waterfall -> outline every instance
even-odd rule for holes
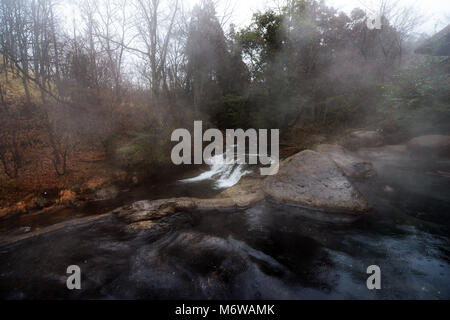
[[[180,182],[185,183],[193,183],[208,180],[215,180],[214,184],[215,188],[220,189],[230,188],[238,183],[242,177],[252,172],[251,170],[247,169],[247,165],[239,164],[238,165],[237,160],[230,161],[226,161],[225,153],[224,154],[216,155],[206,161],[210,166],[209,170],[204,172],[197,176],[189,179],[180,180]]]

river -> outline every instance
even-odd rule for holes
[[[450,162],[438,159],[417,162],[379,161],[374,163],[378,173],[377,177],[355,183],[375,209],[357,222],[347,223],[323,222],[307,218],[294,208],[282,206],[266,201],[244,211],[228,212],[182,212],[164,219],[158,227],[147,231],[131,231],[114,215],[92,222],[68,227],[1,247],[0,252],[0,297],[4,299],[350,299],[450,299],[450,248],[449,244],[450,210],[450,179],[438,173],[450,171]],[[171,196],[209,197],[238,182],[241,176],[251,172],[252,168],[240,166],[225,167],[213,164],[209,170],[204,170],[193,177],[151,187],[142,187],[132,192],[126,192],[115,202],[95,204],[83,209],[67,209],[66,215],[77,217],[109,210],[120,203]],[[66,287],[66,268],[70,265],[80,265],[82,289],[69,291]],[[381,270],[381,290],[368,290],[366,268],[371,265],[378,265]],[[30,220],[31,228],[39,228],[39,218]]]

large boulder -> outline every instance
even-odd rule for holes
[[[355,179],[359,179],[368,178],[376,176],[376,172],[371,162],[363,160],[357,156],[343,148],[342,146],[336,145],[322,144],[317,147],[316,151],[327,156],[333,160],[339,168],[341,168],[345,175],[350,178]]]
[[[379,132],[375,131],[365,131],[361,130],[359,131],[355,131],[350,134],[344,141],[344,146],[351,150],[356,150],[363,147],[369,148],[370,147],[377,147],[383,145],[383,136]]]
[[[341,169],[327,156],[314,151],[306,150],[287,159],[283,162],[277,175],[271,176],[266,179],[263,188],[264,193],[269,197],[287,204],[303,207],[319,209],[320,211],[345,213],[356,215],[369,211],[370,207],[368,203],[358,191],[345,176]]]
[[[450,136],[440,135],[429,135],[417,137],[411,140],[407,144],[408,150],[414,154],[423,155],[450,155]]]
[[[158,200],[143,200],[113,211],[121,219],[128,223],[130,228],[134,230],[153,229],[161,227],[161,223],[165,223],[163,218],[182,212],[197,211],[216,211],[243,210],[248,208],[260,201],[264,200],[266,196],[280,201],[284,203],[310,209],[314,212],[321,211],[328,213],[342,213],[349,214],[353,217],[357,217],[361,214],[370,210],[370,206],[358,191],[354,187],[334,161],[327,155],[312,151],[304,151],[285,160],[282,164],[278,174],[264,179],[253,177],[244,178],[239,184],[221,193],[217,198],[209,199],[185,198],[174,198]]]

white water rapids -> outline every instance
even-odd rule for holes
[[[222,155],[217,155],[207,160],[210,166],[209,170],[204,172],[197,176],[189,179],[180,180],[180,182],[185,183],[193,183],[208,180],[215,180],[214,184],[215,188],[220,189],[229,188],[237,184],[243,176],[244,176],[253,172],[250,170],[246,169],[246,165],[240,164],[237,163],[237,160],[231,161],[227,161],[224,154],[220,154]]]

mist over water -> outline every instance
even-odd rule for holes
[[[115,215],[94,223],[67,228],[2,248],[0,269],[1,297],[6,298],[26,298],[177,299],[396,299],[449,299],[450,265],[448,230],[450,226],[447,215],[450,209],[450,203],[436,190],[450,190],[450,181],[426,173],[430,170],[448,170],[450,163],[434,161],[424,165],[400,165],[387,161],[375,162],[376,168],[384,168],[379,176],[367,182],[357,182],[358,187],[374,206],[374,211],[355,223],[340,224],[310,220],[298,209],[265,202],[244,211],[230,212],[183,212],[163,219],[157,227],[147,231],[131,232]],[[70,293],[65,287],[65,269],[70,263],[81,266],[83,290]],[[382,273],[382,291],[368,291],[366,285],[366,267],[374,264],[379,265]],[[386,193],[386,185],[392,186],[393,193]],[[38,273],[34,267],[37,262],[39,266]]]
[[[246,25],[235,26],[220,13],[229,1],[139,0],[78,0],[72,24],[63,17],[67,0],[0,0],[0,299],[450,299],[450,103],[449,26],[431,38],[419,34],[420,6],[404,6],[397,1],[374,1],[373,10],[359,6],[342,12],[331,7],[333,0],[284,0],[261,8]],[[248,150],[229,145],[201,166],[200,148],[228,132],[235,132],[233,141],[250,141]],[[270,131],[271,165],[240,164],[236,152],[265,164],[263,140]],[[80,266],[82,290],[67,291],[67,266]],[[381,269],[381,290],[367,290],[367,267],[375,265]],[[296,156],[279,175],[262,186],[264,172],[278,173],[279,154]],[[330,212],[288,205],[284,202],[329,208]],[[376,17],[381,24],[374,28],[366,24]],[[173,147],[178,131],[181,142]],[[188,159],[193,151],[195,166]],[[209,136],[203,129],[215,128]]]

